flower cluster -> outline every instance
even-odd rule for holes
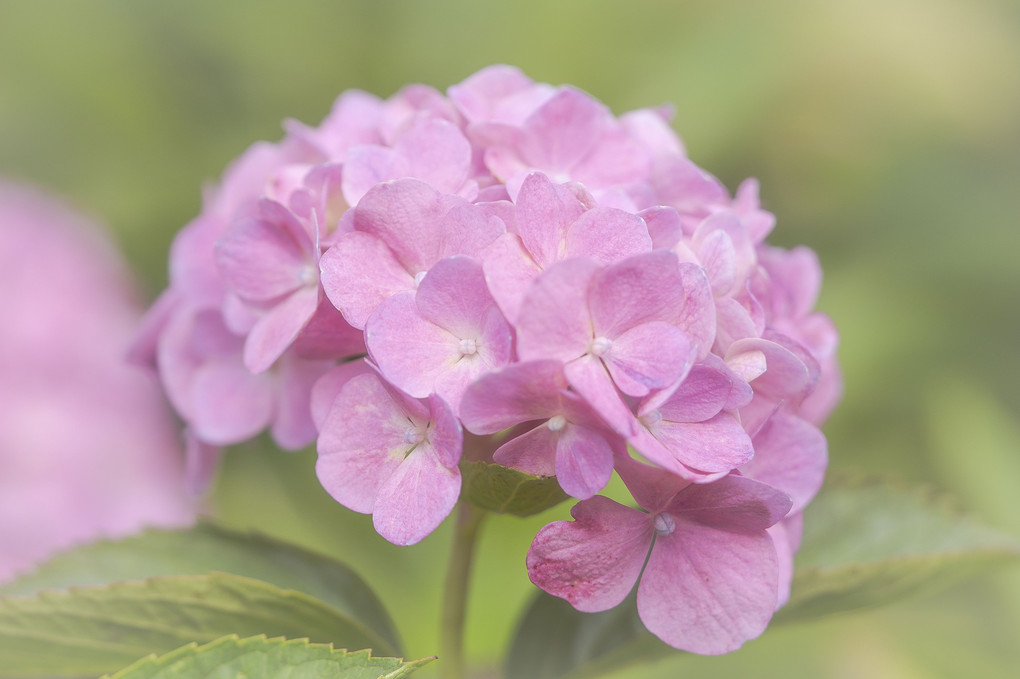
[[[135,354],[154,363],[187,429],[192,468],[207,473],[219,447],[242,441],[267,428],[281,447],[295,449],[317,440],[319,480],[336,501],[372,516],[379,534],[398,545],[422,540],[449,514],[459,497],[461,457],[486,460],[556,480],[575,499],[574,521],[549,524],[537,535],[526,560],[532,582],[587,612],[612,608],[638,583],[637,608],[648,629],[673,646],[701,653],[725,653],[761,632],[788,589],[801,512],[821,483],[826,461],[826,442],[816,427],[840,397],[840,377],[835,360],[836,332],[827,318],[813,311],[821,271],[809,249],[778,250],[764,244],[775,218],[759,205],[757,183],[748,179],[733,195],[687,157],[662,108],[616,115],[578,89],[535,83],[513,68],[495,65],[442,93],[414,85],[385,101],[361,92],[346,92],[317,129],[289,121],[283,142],[252,146],[206,196],[203,212],[178,235],[171,254],[171,284],[151,313]],[[599,496],[614,471],[625,480],[638,509]]]
[[[151,378],[124,364],[123,354],[141,315],[124,262],[100,228],[53,197],[34,188],[0,179],[0,352],[0,584],[62,550],[101,537],[121,537],[150,525],[169,527],[190,524],[197,508],[182,488],[178,437],[158,388]]]

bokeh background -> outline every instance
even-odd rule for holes
[[[1013,0],[687,1],[516,0],[512,2],[376,0],[312,1],[0,0],[0,174],[48,186],[109,224],[150,300],[166,282],[166,252],[175,231],[199,211],[200,189],[256,139],[277,140],[287,116],[317,125],[341,90],[358,87],[386,97],[411,81],[443,89],[491,62],[514,63],[538,81],[577,84],[618,112],[671,101],[690,156],[733,188],[747,175],[761,179],[763,202],[779,219],[772,243],[809,245],[818,252],[827,275],[819,304],[841,327],[847,397],[827,426],[833,468],[885,475],[942,489],[963,509],[1020,536],[1020,216],[1020,5]],[[678,656],[623,676],[804,677],[1012,677],[1020,663],[1020,571],[1013,567],[918,600],[774,630],[723,659]],[[314,452],[286,455],[258,442],[232,450],[209,502],[211,511],[232,525],[258,528],[343,557],[377,589],[401,624],[409,656],[435,653],[439,591],[449,534],[447,525],[419,546],[396,549],[374,534],[369,520],[332,503],[314,480]],[[545,521],[566,515],[565,506],[532,520],[495,517],[482,538],[469,622],[470,661],[481,670],[494,665],[531,590],[522,561],[532,535]]]

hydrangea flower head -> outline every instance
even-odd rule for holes
[[[411,85],[385,101],[361,92],[344,93],[317,128],[288,121],[283,142],[252,146],[207,196],[204,212],[182,231],[171,254],[171,286],[153,309],[135,355],[156,365],[187,428],[195,456],[203,459],[266,428],[287,449],[317,442],[319,480],[336,501],[372,517],[379,534],[400,545],[420,541],[442,521],[459,499],[461,457],[555,478],[578,501],[572,522],[553,522],[539,533],[526,561],[534,583],[586,611],[616,606],[636,583],[639,611],[648,628],[670,645],[703,653],[725,653],[761,632],[778,604],[785,600],[800,518],[825,473],[826,449],[818,427],[839,398],[841,381],[835,352],[838,337],[830,320],[813,309],[821,277],[817,259],[808,249],[782,250],[764,244],[776,218],[760,206],[758,182],[747,179],[734,194],[687,156],[663,106],[617,115],[578,88],[537,83],[511,66],[492,66],[441,92],[424,85]],[[615,471],[633,493],[632,507],[598,495]]]

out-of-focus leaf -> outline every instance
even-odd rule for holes
[[[191,644],[161,656],[145,658],[105,679],[211,679],[215,677],[244,677],[248,679],[380,679],[401,679],[436,658],[431,657],[409,662],[397,658],[374,657],[367,651],[348,652],[344,650],[336,650],[330,645],[311,644],[306,639],[288,640],[261,636],[243,639],[230,635],[203,646]]]
[[[832,612],[892,602],[1020,557],[1020,542],[950,509],[945,503],[918,489],[895,488],[880,482],[862,483],[843,479],[830,484],[805,511],[805,535],[798,558],[791,600],[775,617],[772,624],[810,619]],[[637,615],[634,594],[613,610],[592,614],[577,612],[566,602],[539,591],[524,613],[504,666],[508,679],[577,679],[600,676],[627,666],[649,662],[677,653],[645,630]]]
[[[230,634],[280,636],[311,639],[316,642],[335,643],[355,649],[370,648],[387,655],[389,647],[362,624],[329,605],[300,592],[285,590],[264,582],[230,574],[217,573],[197,576],[176,576],[59,591],[44,591],[32,596],[0,597],[0,676],[12,677],[45,676],[87,676],[116,670],[151,653],[163,654],[190,642],[205,643]]]
[[[560,488],[555,478],[534,476],[500,465],[477,461],[462,463],[461,468],[463,481],[462,496],[473,504],[491,512],[512,514],[518,516],[529,516],[548,509],[565,500],[567,496]]]
[[[359,641],[335,638],[321,639],[350,647],[371,646],[376,653],[400,655],[400,643],[393,623],[380,601],[361,578],[341,562],[265,536],[232,531],[209,524],[202,524],[187,530],[154,530],[124,540],[97,542],[60,555],[30,574],[0,589],[0,595],[29,594],[45,589],[63,589],[74,586],[101,585],[112,582],[140,580],[156,576],[197,575],[219,571],[261,580],[281,588],[299,591],[321,601],[364,628]]]
[[[1020,560],[1020,541],[988,527],[951,508],[944,499],[922,490],[895,488],[885,483],[845,481],[838,486],[828,488],[805,510],[805,531],[802,547],[797,557],[796,570],[790,603],[777,614],[777,620],[787,621],[809,619],[828,613],[886,603],[938,587],[1003,563]]]

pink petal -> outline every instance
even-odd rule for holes
[[[555,464],[557,479],[561,487],[567,494],[582,500],[588,499],[604,488],[612,475],[613,467],[613,452],[607,441],[598,432],[573,424],[567,424],[557,437]]]
[[[495,303],[487,287],[482,267],[478,262],[468,257],[457,256],[444,259],[436,263],[420,283],[415,298],[418,311],[423,318],[460,338],[477,337],[482,320]]]
[[[298,450],[314,442],[318,430],[313,419],[310,400],[314,383],[332,366],[332,361],[314,361],[290,357],[281,362],[277,382],[277,409],[270,431],[274,440],[284,450]]]
[[[486,282],[493,297],[508,320],[513,323],[517,320],[523,300],[531,282],[542,271],[522,246],[520,237],[515,234],[504,233],[486,251],[483,267]]]
[[[497,371],[484,375],[468,388],[461,403],[460,416],[465,427],[475,434],[493,434],[516,424],[532,420],[545,419],[554,415],[562,400],[561,393],[569,387],[563,374],[563,364],[558,361],[544,360],[511,364]]]
[[[461,357],[458,346],[461,339],[422,318],[418,311],[414,293],[407,291],[391,296],[380,305],[366,323],[366,343],[371,357],[387,380],[414,397],[423,398],[434,392],[437,378],[454,367]]]
[[[244,363],[254,375],[263,372],[273,365],[293,342],[315,312],[318,305],[318,286],[301,288],[261,316],[247,336],[244,347]]]
[[[554,174],[568,170],[588,153],[601,134],[611,116],[604,106],[580,91],[568,88],[563,88],[529,117],[524,126],[526,135],[521,146],[521,155],[534,166]]]
[[[664,419],[676,422],[700,422],[715,416],[727,404],[732,388],[732,381],[724,372],[700,363],[692,367],[686,378],[668,400],[658,407]],[[643,414],[644,407],[638,412]]]
[[[624,403],[602,361],[589,355],[568,363],[565,367],[565,374],[570,385],[598,414],[602,416],[612,429],[625,438],[632,436],[636,430],[636,421],[628,406]]]
[[[683,235],[680,217],[675,208],[658,206],[641,211],[639,215],[646,223],[648,232],[655,249],[672,249],[679,242]]]
[[[348,205],[356,206],[371,189],[382,182],[409,175],[410,169],[407,160],[392,149],[374,145],[353,146],[348,152],[345,160],[341,186],[343,196]]]
[[[678,319],[686,301],[678,259],[673,252],[660,250],[630,257],[600,271],[592,280],[588,299],[592,321],[597,334],[612,339],[637,325],[654,321],[673,322]]]
[[[230,445],[252,437],[268,425],[274,410],[273,382],[265,376],[253,375],[242,364],[239,356],[208,361],[196,371],[190,388],[191,396],[189,400],[192,428],[196,436],[207,443],[215,445]]]
[[[646,224],[640,217],[623,211],[611,208],[595,208],[584,213],[573,223],[566,235],[566,248],[565,257],[587,257],[607,266],[633,255],[652,251],[652,243]]]
[[[673,647],[700,654],[716,655],[736,650],[746,641],[761,635],[768,623],[776,606],[778,573],[777,557],[772,541],[764,530],[749,534],[733,533],[709,527],[678,521],[674,533],[658,536],[639,585],[637,604],[639,615],[648,630]]]
[[[584,212],[584,208],[574,195],[564,188],[554,185],[546,175],[536,172],[528,175],[524,180],[516,199],[518,232],[525,247],[536,263],[541,267],[545,267],[562,258],[559,253],[560,243],[570,227]]]
[[[725,472],[746,464],[756,454],[751,440],[737,419],[729,413],[722,412],[707,420],[693,423],[673,422],[665,418],[649,428],[652,433],[677,460],[687,467],[704,472]]]
[[[597,272],[597,265],[589,260],[575,259],[560,262],[552,266],[535,279],[525,297],[517,323],[518,341],[518,353],[521,360],[552,358],[568,362],[585,354],[593,337],[590,317],[588,311],[588,285]]]
[[[265,199],[259,205],[259,215],[238,222],[226,232],[216,245],[216,260],[229,286],[243,299],[257,301],[270,301],[305,285],[304,277],[309,267],[315,275],[313,246],[308,236],[292,214],[283,206]]]
[[[754,438],[755,457],[740,469],[745,475],[768,484],[788,494],[793,500],[793,512],[799,512],[809,503],[822,485],[827,464],[827,443],[823,434],[813,425],[799,418],[779,411],[769,419]]]
[[[686,332],[693,341],[698,359],[703,360],[709,355],[715,339],[716,327],[716,309],[710,285],[704,270],[694,264],[681,264],[680,269],[684,292],[684,299],[677,318],[677,325]]]
[[[397,260],[387,245],[377,237],[359,232],[351,232],[340,237],[334,245],[324,253],[320,260],[322,286],[331,302],[354,328],[363,329],[368,318],[383,300],[399,291],[414,289],[414,279]]]
[[[322,486],[335,500],[355,511],[368,514],[373,511],[377,495],[384,482],[394,473],[412,446],[406,440],[405,434],[414,423],[409,421],[407,414],[398,406],[375,374],[368,373],[353,377],[346,383],[337,396],[324,422],[317,444],[318,456],[316,472]]]
[[[411,175],[423,179],[442,193],[455,193],[464,183],[467,178],[472,155],[471,145],[456,126],[443,119],[429,116],[417,116],[407,131],[401,135],[394,147],[395,151],[407,159]]]
[[[545,421],[529,431],[511,439],[499,447],[493,454],[493,460],[498,464],[516,469],[532,475],[548,477],[556,476],[556,448],[558,433],[551,431]]]
[[[449,514],[455,505],[459,496],[461,485],[460,471],[457,467],[449,468],[440,463],[431,446],[422,444],[415,448],[380,487],[373,513],[373,524],[380,535],[394,544],[405,545],[417,543],[432,532]]]
[[[648,516],[599,495],[578,503],[571,511],[574,522],[559,521],[545,526],[536,536],[528,553],[526,563],[531,581],[546,592],[565,599],[577,609],[586,612],[608,610],[623,601],[637,580],[651,544],[653,532]]]
[[[312,387],[310,398],[310,407],[312,418],[317,430],[321,431],[334,401],[345,384],[354,377],[371,371],[364,359],[360,359],[335,366],[320,376]]]
[[[688,370],[691,359],[691,345],[685,333],[673,326],[662,322],[649,322],[632,327],[612,340],[612,348],[602,357],[611,376],[621,391],[632,396],[643,396],[653,389],[662,389],[672,385]]]
[[[293,344],[294,352],[303,358],[314,359],[328,359],[345,358],[366,353],[363,332],[348,323],[325,295],[322,295],[315,312]]]
[[[690,485],[678,494],[666,511],[678,518],[732,532],[749,532],[762,531],[776,523],[788,514],[792,504],[788,496],[771,486],[737,474],[731,474],[711,483]]]

